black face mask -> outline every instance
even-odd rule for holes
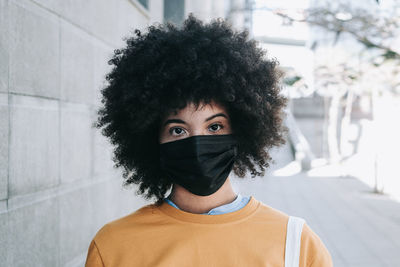
[[[224,135],[199,135],[166,143],[160,144],[160,164],[161,168],[170,179],[175,183],[183,187],[195,195],[206,196],[213,194],[224,184],[233,166],[235,158],[237,154],[237,142],[232,134]]]

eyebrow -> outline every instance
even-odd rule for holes
[[[213,118],[221,116],[226,118],[227,119],[228,119],[226,115],[223,113],[218,113],[216,114],[211,116],[204,121],[208,121],[213,119]]]
[[[180,119],[171,119],[167,120],[164,124],[164,126],[170,123],[177,123],[186,124],[186,122]],[[216,114],[215,114],[205,119],[205,121],[209,121],[217,117],[225,117],[227,119],[229,118],[223,113],[218,113]]]

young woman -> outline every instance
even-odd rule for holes
[[[169,24],[149,27],[146,35],[136,30],[136,36],[127,39],[127,47],[116,51],[110,62],[115,68],[106,76],[109,83],[103,90],[103,106],[99,112],[98,126],[116,148],[115,155],[116,166],[124,168],[125,184],[139,184],[138,193],[148,199],[155,198],[155,201],[124,217],[106,224],[96,234],[89,247],[86,266],[311,266],[332,266],[331,256],[320,239],[301,218],[292,217],[268,206],[251,196],[243,196],[234,192],[230,183],[230,171],[242,178],[248,173],[252,176],[262,176],[271,159],[268,150],[283,143],[282,111],[287,101],[280,93],[279,74],[276,61],[266,59],[264,51],[259,48],[254,40],[248,40],[248,32],[234,32],[227,23],[219,19],[206,25],[190,14],[181,29]]]

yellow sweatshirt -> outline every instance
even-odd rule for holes
[[[199,266],[226,266],[233,267],[284,266],[286,231],[287,223],[289,216],[260,202],[251,196],[250,201],[242,208],[233,212],[217,215],[194,214],[177,209],[165,202],[158,206],[154,204],[149,204],[126,216],[104,225],[96,234],[89,247],[86,263],[86,267],[103,266],[116,266],[120,267],[129,266],[158,266],[162,267]],[[304,224],[301,237],[300,266],[332,267],[332,260],[328,251],[318,236],[310,229],[308,225]]]

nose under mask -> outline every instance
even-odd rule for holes
[[[194,136],[166,143],[160,144],[160,167],[173,183],[180,185],[193,194],[201,196],[207,196],[214,193],[224,184],[232,169],[237,152],[237,141],[231,133],[224,135],[202,135]]]

